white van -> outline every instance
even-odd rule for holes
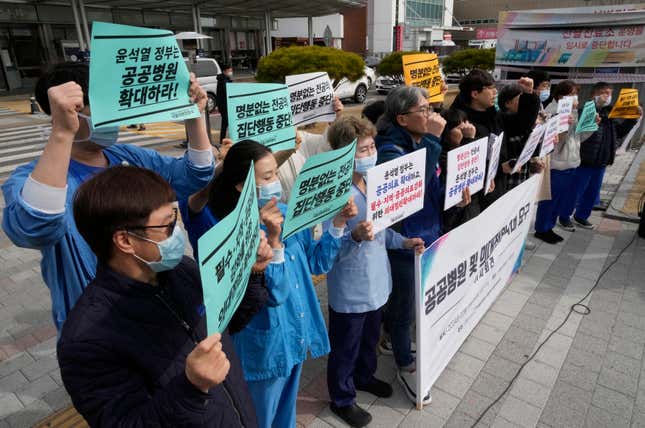
[[[195,73],[196,76],[199,83],[207,93],[208,97],[207,107],[210,114],[215,110],[216,106],[217,79],[217,75],[221,74],[221,68],[215,59],[211,58],[200,58],[192,59],[184,58],[189,71]]]
[[[342,78],[338,81],[332,81],[335,96],[341,99],[352,99],[358,103],[364,103],[367,97],[368,90],[374,81],[374,73],[372,69],[368,67],[364,67],[365,72],[362,77],[355,81],[351,81],[346,78]]]

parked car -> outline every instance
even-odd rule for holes
[[[334,89],[334,94],[342,100],[345,99],[352,99],[358,103],[364,103],[367,97],[367,94],[370,83],[368,76],[364,75],[356,81],[351,81],[345,77],[337,81],[332,79],[332,86]]]
[[[378,93],[384,95],[388,93],[393,89],[399,86],[405,85],[402,76],[379,76],[376,80],[375,84],[375,88]]]
[[[189,71],[195,73],[198,82],[206,92],[208,97],[207,108],[209,113],[211,113],[215,110],[216,106],[217,79],[217,75],[221,74],[221,69],[217,61],[212,58],[198,58],[192,59],[184,58]]]

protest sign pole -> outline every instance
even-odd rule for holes
[[[420,326],[422,321],[421,317],[422,315],[423,300],[421,272],[421,255],[415,253],[415,261],[414,265],[415,273],[415,322],[417,326]],[[417,369],[415,372],[416,382],[416,410],[423,410],[423,398],[425,394],[422,390],[421,371]],[[422,329],[416,327],[415,333],[417,348],[417,356],[423,355],[423,348],[421,335]]]

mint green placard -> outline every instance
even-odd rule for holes
[[[189,74],[173,33],[169,31],[100,22],[93,22],[92,29],[89,93],[93,127],[124,125],[143,123],[181,120],[198,117],[200,113],[196,105],[190,102],[188,93],[189,83]]]
[[[586,102],[584,106],[577,125],[575,133],[577,134],[583,132],[594,132],[598,130],[598,126],[595,121],[596,115],[596,110],[594,101],[591,100]]]
[[[354,167],[354,159],[356,144],[356,139],[351,145],[332,151],[318,154],[308,158],[296,180],[291,192],[283,229],[283,240],[302,230],[313,226],[334,216],[348,202]]]
[[[295,148],[295,131],[292,114],[288,86],[281,84],[259,83],[227,83],[227,103],[229,122],[229,135],[233,142],[237,142],[247,139],[254,140],[270,148],[273,152]]]
[[[259,214],[253,164],[251,164],[240,198],[234,210],[202,236],[198,241],[199,266],[206,312],[208,334],[223,332],[244,296],[252,267],[255,262],[259,240]]]

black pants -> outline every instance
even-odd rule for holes
[[[225,137],[226,139],[226,134],[228,127],[228,117],[227,112],[225,109],[224,111],[220,110],[221,118],[220,139],[220,145]]]
[[[380,336],[381,308],[376,310],[363,313],[343,313],[335,312],[330,306],[329,311],[329,333],[331,348],[328,361],[327,374],[328,389],[331,400],[336,406],[343,407],[354,403],[356,394],[355,385],[370,385],[377,367],[376,347]]]

